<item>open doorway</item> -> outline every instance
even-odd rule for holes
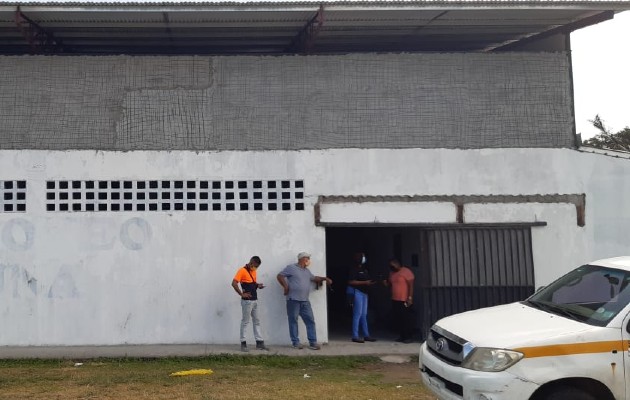
[[[369,289],[368,318],[371,334],[381,340],[394,340],[398,334],[392,328],[390,317],[391,304],[390,289],[379,283],[389,276],[388,262],[393,257],[400,259],[403,264],[411,268],[416,276],[416,287],[422,283],[419,271],[419,260],[421,256],[420,228],[382,227],[332,227],[326,229],[326,253],[327,275],[333,279],[333,290],[328,292],[328,316],[329,338],[343,340],[350,338],[351,332],[352,311],[349,305],[346,295],[347,280],[354,254],[361,251],[367,255],[367,266],[371,277],[380,282]],[[418,320],[422,317],[418,315]]]
[[[469,310],[522,300],[534,292],[534,271],[532,250],[531,227],[524,225],[494,225],[490,226],[453,224],[442,226],[392,226],[380,225],[349,227],[326,227],[326,253],[327,275],[334,280],[333,289],[327,293],[329,338],[339,340],[349,339],[351,335],[351,309],[348,304],[345,292],[348,275],[355,253],[362,252],[367,255],[367,265],[371,276],[378,280],[385,279],[389,275],[388,262],[393,256],[398,259],[415,274],[414,297],[414,313],[417,339],[422,340],[432,324],[442,317]],[[369,297],[368,318],[371,334],[381,340],[393,340],[396,336],[390,316],[391,305],[389,288],[382,285],[374,285]]]

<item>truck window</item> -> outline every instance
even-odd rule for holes
[[[630,302],[630,273],[622,270],[590,265],[584,265],[565,275],[533,295],[523,303],[530,306],[571,319],[598,326],[605,326]]]

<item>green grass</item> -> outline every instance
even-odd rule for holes
[[[417,371],[417,360],[401,365],[383,363],[378,358],[365,356],[311,357],[265,356],[214,355],[206,357],[186,357],[151,359],[130,358],[82,360],[83,366],[75,366],[75,361],[65,360],[0,360],[0,399],[236,399],[432,399],[421,385]],[[171,372],[190,369],[212,369],[214,374],[182,377],[170,377]]]

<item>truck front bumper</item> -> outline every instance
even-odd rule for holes
[[[420,348],[420,361],[419,365],[423,383],[441,400],[528,400],[539,386],[532,382],[526,381],[506,371],[498,372],[480,372],[448,364],[436,357],[428,351],[425,343]]]

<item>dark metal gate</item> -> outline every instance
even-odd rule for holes
[[[422,230],[421,235],[423,261],[421,271],[420,289],[421,293],[421,327],[423,336],[432,324],[442,317],[469,310],[522,300],[534,292],[534,275],[530,227],[513,227],[461,228],[457,227]]]

